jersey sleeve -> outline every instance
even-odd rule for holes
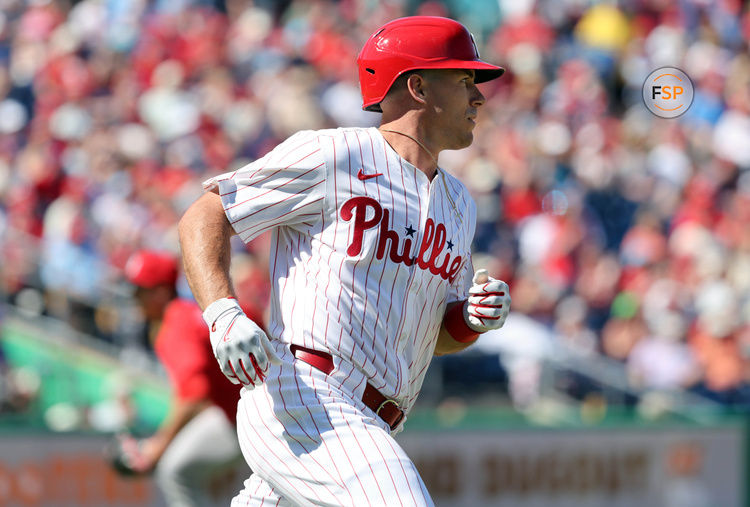
[[[306,222],[319,215],[324,206],[326,169],[325,160],[320,148],[317,131],[302,131],[290,137],[266,155],[236,171],[223,174],[205,181],[203,185],[206,190],[218,189],[226,215],[236,232],[245,243],[267,230],[283,225],[292,226]]]

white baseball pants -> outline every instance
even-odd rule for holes
[[[261,506],[308,506],[315,505],[338,506],[432,506],[433,502],[413,463],[393,438],[389,426],[361,401],[364,379],[349,379],[343,383],[338,381],[335,371],[329,376],[292,356],[288,348],[278,346],[283,361],[280,366],[272,365],[263,386],[250,390],[243,389],[238,412],[237,430],[243,455],[255,473],[245,482],[245,487],[232,501],[232,507]]]

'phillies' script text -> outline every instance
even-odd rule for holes
[[[418,255],[412,257],[412,238],[404,238],[403,250],[399,253],[401,238],[397,232],[389,228],[390,218],[390,213],[388,209],[384,209],[379,202],[372,198],[362,196],[349,199],[342,206],[340,212],[341,218],[347,221],[354,220],[354,234],[346,252],[350,256],[356,256],[361,253],[364,234],[366,230],[380,226],[376,257],[379,261],[384,258],[387,242],[391,240],[389,256],[392,261],[410,266],[416,263],[422,270],[428,270],[433,274],[453,282],[462,264],[462,256],[457,256],[451,261],[451,254],[447,252],[442,264],[438,265],[438,258],[441,254],[446,244],[446,227],[441,223],[435,224],[431,218],[427,219]],[[372,209],[372,217],[367,219],[368,209]]]

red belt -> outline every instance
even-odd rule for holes
[[[394,430],[404,418],[404,414],[395,401],[386,397],[382,394],[368,382],[364,391],[362,398],[363,403],[374,412]],[[296,345],[291,345],[290,349],[296,358],[312,366],[328,375],[333,371],[334,367],[332,356],[328,353]]]

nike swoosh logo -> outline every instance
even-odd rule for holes
[[[362,169],[359,169],[357,176],[359,180],[363,181],[380,176],[384,173],[381,173],[365,174]]]

